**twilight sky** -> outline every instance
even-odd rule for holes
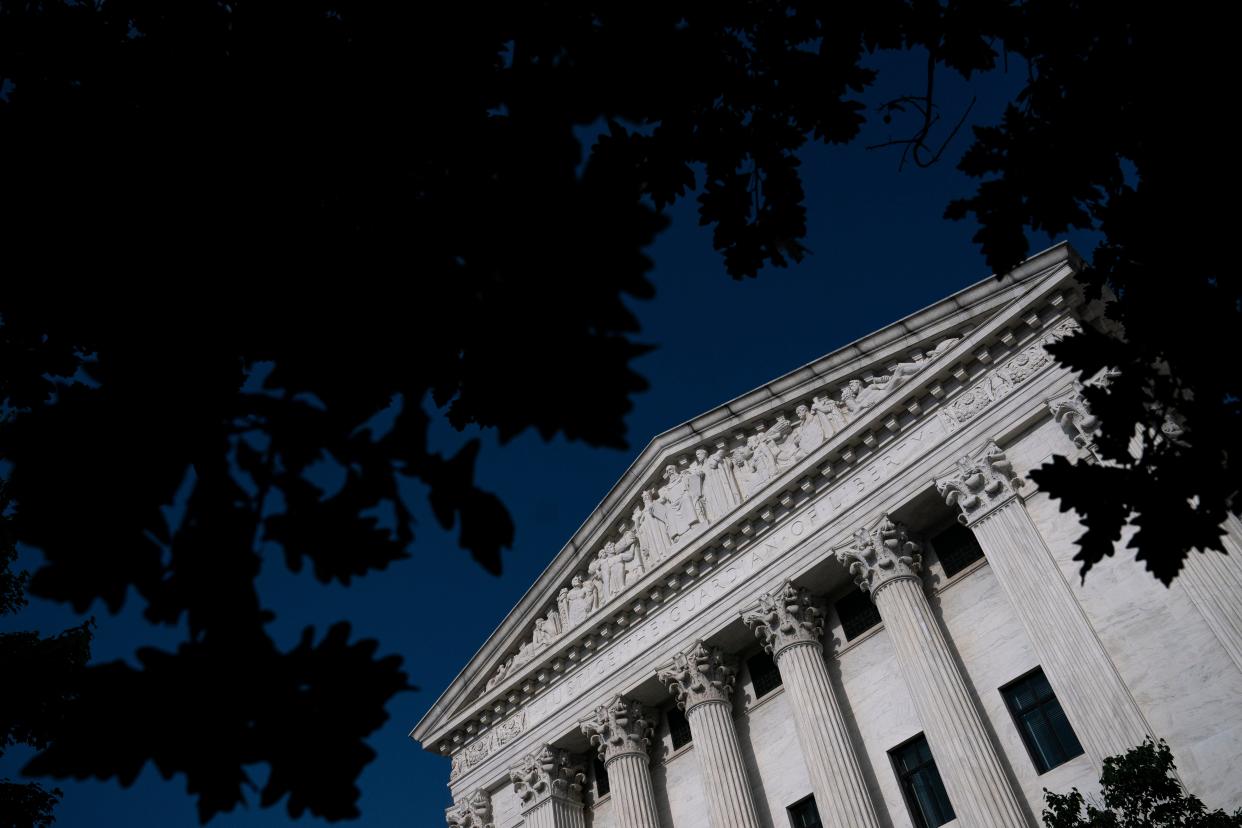
[[[478,469],[480,485],[500,494],[515,519],[518,535],[499,579],[488,575],[431,518],[421,486],[409,485],[407,499],[420,517],[411,558],[345,587],[320,585],[308,572],[292,576],[274,555],[260,576],[260,596],[278,615],[271,629],[279,644],[290,647],[307,624],[322,632],[339,618],[351,621],[355,637],[379,638],[381,654],[399,653],[418,692],[402,694],[389,706],[389,721],[369,739],[379,756],[362,774],[361,826],[442,826],[450,760],[420,750],[406,735],[645,445],[653,436],[989,275],[972,237],[974,222],[948,222],[940,218],[949,199],[972,192],[972,183],[953,168],[971,136],[960,133],[937,167],[897,171],[900,149],[866,151],[863,147],[907,132],[905,126],[884,127],[874,115],[874,123],[848,148],[814,146],[803,154],[811,256],[798,267],[765,271],[755,280],[732,282],[711,245],[710,230],[698,227],[695,203],[688,199],[670,209],[674,224],[653,245],[655,300],[630,303],[642,322],[641,340],[659,347],[635,363],[652,387],[637,397],[628,421],[630,448],[624,451],[597,449],[559,439],[546,443],[530,432],[502,447],[485,431]],[[66,794],[56,816],[58,828],[195,826],[198,822],[182,776],[165,781],[150,765],[129,790],[109,781],[59,781]],[[152,628],[133,601],[116,617],[97,604],[96,661],[130,659],[139,645],[173,648],[184,631]],[[979,98],[968,123],[995,123],[1005,98],[1024,78],[1021,66],[967,85],[956,77],[937,79],[944,94],[944,121],[955,124],[973,94]],[[873,60],[881,72],[880,86],[866,95],[869,104],[921,89],[922,56]],[[52,633],[78,620],[67,607],[34,600],[25,612],[3,621],[3,629],[35,628]],[[293,824],[281,803],[272,809],[243,808],[212,820],[212,828],[253,828]],[[0,777],[14,775],[31,752],[15,747],[0,762]],[[447,450],[474,435],[457,433],[441,422],[433,437]],[[1068,236],[1084,255],[1091,254],[1093,235]],[[26,549],[19,566],[38,567],[38,551]],[[559,371],[555,353],[541,370]],[[1053,240],[1033,238],[1033,253]],[[261,784],[265,767],[249,769]],[[302,826],[325,824],[304,816]]]

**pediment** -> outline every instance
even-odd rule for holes
[[[919,411],[919,399],[933,400],[967,362],[988,361],[988,340],[1012,335],[1014,320],[1029,327],[1043,324],[1029,309],[1057,301],[1080,264],[1072,249],[1062,243],[1034,257],[1002,278],[989,278],[653,438],[410,735],[426,748],[452,752],[476,731],[507,718],[528,697],[590,656],[592,642],[631,622],[666,584],[675,560],[713,554],[735,529],[742,532],[768,504],[778,504],[789,490],[812,485],[808,474],[826,474],[834,462],[847,461]]]

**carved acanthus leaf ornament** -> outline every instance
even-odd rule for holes
[[[689,651],[676,653],[671,663],[657,672],[657,679],[665,685],[676,699],[678,707],[687,713],[696,705],[706,702],[729,702],[737,675],[736,661],[719,648],[706,645],[700,640],[692,646]]]
[[[565,750],[545,745],[533,753],[522,757],[518,764],[510,769],[509,777],[515,793],[523,803],[525,810],[550,797],[556,797],[580,803],[585,777],[582,766],[572,754]]]
[[[775,658],[787,647],[797,644],[813,644],[819,646],[823,632],[824,613],[806,589],[797,586],[787,579],[782,586],[770,594],[762,594],[753,608],[742,613],[742,620],[755,634],[767,652]]]
[[[627,753],[636,753],[646,756],[653,730],[654,717],[642,703],[618,695],[608,703],[597,707],[592,718],[580,724],[581,731],[590,738],[591,745],[596,748],[600,759],[605,762]]]
[[[886,584],[901,578],[917,578],[921,568],[921,546],[909,537],[906,527],[885,514],[877,526],[871,530],[861,527],[855,531],[853,542],[850,546],[837,552],[837,560],[848,569],[858,586],[873,597]]]

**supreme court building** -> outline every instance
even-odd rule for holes
[[[446,823],[459,828],[656,828],[917,827],[1010,828],[1039,825],[1043,789],[1096,791],[1102,760],[1154,736],[1169,741],[1184,785],[1212,807],[1242,807],[1242,526],[1230,525],[1229,554],[1195,554],[1167,590],[1122,548],[1081,581],[1073,557],[1082,526],[1029,480],[1028,472],[1056,454],[1093,464],[1096,423],[1081,397],[1082,384],[1109,380],[1074,376],[1049,357],[1045,345],[1097,320],[1074,278],[1081,264],[1071,248],[1059,244],[1001,278],[990,278],[654,438],[410,735],[426,749],[443,754],[452,800]]]

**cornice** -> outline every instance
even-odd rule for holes
[[[735,551],[831,481],[848,474],[892,438],[937,412],[994,359],[1010,356],[1016,344],[1033,338],[1079,300],[1073,290],[1062,287],[1079,261],[1071,249],[1062,244],[1034,258],[1002,280],[993,279],[970,288],[654,439],[450,687],[410,734],[428,748],[451,754],[486,732],[589,659],[594,650],[662,600]],[[466,703],[461,694],[488,680],[480,665],[496,666],[516,645],[557,588],[584,562],[666,458],[754,423],[763,414],[772,415],[871,366],[881,371],[886,359],[912,350],[911,336],[920,336],[920,345],[972,323],[976,327],[892,393],[842,428],[809,456],[769,482],[644,577],[499,685]]]

